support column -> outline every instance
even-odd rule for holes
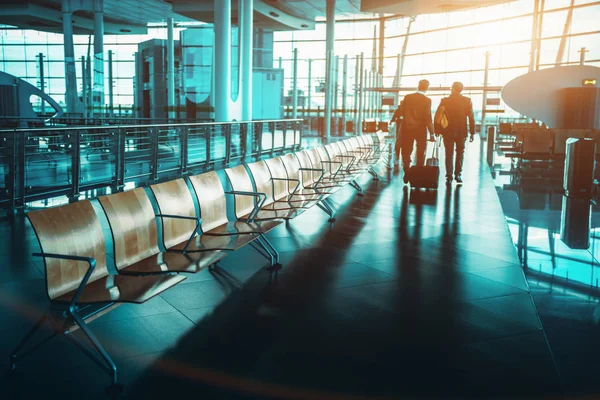
[[[339,89],[339,56],[334,56],[333,75],[332,79],[333,87],[333,106],[332,114],[335,119],[338,115],[337,109],[338,111]]]
[[[540,8],[538,11],[537,35],[536,51],[536,55],[535,70],[539,70],[540,61],[541,55],[542,35],[542,31],[544,15],[545,4],[545,0],[540,0]]]
[[[408,41],[409,41],[412,24],[416,19],[416,17],[410,17],[407,28],[406,35],[403,42],[402,51],[398,56],[396,76],[397,82],[396,84],[399,88],[401,85],[401,81],[403,74],[403,70],[406,52],[407,52]],[[400,92],[398,91],[395,95],[395,106],[398,107],[400,103]]]
[[[357,134],[362,134],[363,106],[363,92],[364,72],[365,74],[364,65],[364,52],[361,52],[359,65],[360,71],[358,87],[359,101],[358,107],[358,111],[356,115],[355,132]]]
[[[326,141],[329,141],[331,134],[332,97],[333,93],[332,76],[332,67],[334,54],[335,22],[335,12],[336,0],[326,0],[326,67],[325,90],[325,116],[324,120],[325,130],[325,137]]]
[[[380,21],[379,34],[379,58],[378,73],[382,75],[383,75],[384,65],[384,56],[385,34],[385,19],[381,17]]]
[[[253,84],[253,16],[254,0],[239,0],[240,42],[240,46],[241,52],[240,56],[241,92],[241,118],[245,121],[251,121],[253,118],[252,98]]]
[[[308,117],[307,115],[308,123],[308,129],[312,134],[312,103],[311,105],[312,97],[311,99],[312,93],[312,59],[308,59],[308,86],[307,99]]]
[[[64,52],[65,72],[65,86],[66,88],[65,97],[67,113],[74,113],[78,112],[80,103],[78,99],[77,79],[76,74],[74,49],[73,34],[72,11],[70,0],[62,0],[63,31]]]
[[[93,95],[94,93],[92,60],[88,50],[88,55],[86,58],[86,74],[85,79],[87,87],[87,99],[88,117],[93,119],[94,115],[94,104]]]
[[[42,92],[46,91],[45,90],[45,83],[44,62],[44,57],[43,53],[39,53],[38,55],[39,61],[39,87]],[[45,114],[45,102],[46,101],[41,98],[40,99],[41,112],[42,116]]]
[[[560,66],[563,62],[565,47],[566,49],[567,36],[571,28],[573,12],[573,8],[575,4],[575,0],[571,0],[570,5],[563,30],[563,34],[562,34],[560,43],[555,63],[555,66]]]
[[[293,67],[292,90],[292,118],[296,120],[298,116],[297,112],[298,106],[298,101],[297,88],[298,84],[297,79],[298,81],[298,49],[294,47],[293,52]]]
[[[341,103],[342,116],[344,120],[344,124],[345,123],[347,103],[347,90],[348,60],[348,56],[344,55],[343,61],[342,74],[343,78],[342,79],[342,105]]]
[[[536,56],[537,48],[538,18],[540,4],[540,0],[535,0],[534,5],[533,16],[532,29],[531,42],[530,59],[529,68],[529,72],[533,71],[535,67]]]
[[[87,68],[85,56],[82,56],[81,59],[82,82],[82,93],[83,113],[83,117],[86,118],[88,117],[88,106],[87,102],[88,98],[87,89],[87,75],[86,70]]]
[[[486,124],[485,123],[486,114],[487,100],[487,89],[489,82],[489,60],[491,53],[486,51],[485,56],[485,60],[483,90],[482,111],[481,128],[480,135],[482,136],[488,132],[485,129]]]
[[[167,18],[167,113],[168,119],[176,119],[175,108],[175,80],[174,53],[174,22],[173,18]]]
[[[356,126],[358,119],[359,96],[360,96],[359,86],[360,72],[360,57],[358,54],[355,59],[355,63],[354,86],[354,96],[353,113],[352,118],[354,122],[354,132],[356,132]]]
[[[110,49],[108,52],[108,85],[109,115],[110,118],[114,118],[114,86],[113,78],[114,80],[113,73],[113,54]]]
[[[588,51],[585,47],[582,47],[579,52],[580,54],[580,65],[585,65],[585,60],[586,58],[585,53],[589,52]]]
[[[215,110],[214,115],[216,122],[230,122],[230,116],[231,73],[231,0],[214,0],[214,26],[215,34],[214,57],[214,66],[213,71],[215,84],[214,87],[214,106]]]
[[[103,115],[104,97],[104,64],[103,43],[104,29],[103,0],[94,0],[94,67],[92,97],[92,115],[97,113],[101,116]]]

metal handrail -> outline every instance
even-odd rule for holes
[[[0,129],[0,208],[19,208],[30,202],[63,196],[74,202],[84,191],[108,188],[113,192],[123,190],[126,184],[145,185],[246,162],[301,149],[303,123],[301,119],[270,120],[132,125],[81,126]]]
[[[237,124],[260,123],[300,122],[304,119],[269,119],[267,120],[233,121],[234,122],[217,122],[179,123],[153,124],[110,125],[88,125],[57,127],[54,126],[50,127],[14,128],[8,129],[0,129],[0,133],[23,132],[57,131],[82,130],[122,129],[135,128],[150,128],[173,127],[219,126]]]

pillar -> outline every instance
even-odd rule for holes
[[[343,61],[342,74],[342,101],[341,106],[342,112],[342,116],[345,120],[346,115],[347,101],[347,86],[348,64],[348,56],[344,55]]]
[[[335,12],[336,0],[326,0],[326,66],[325,89],[325,115],[324,119],[325,131],[325,139],[329,141],[331,134],[332,96],[333,95],[332,74],[332,67],[334,54],[335,26]]]
[[[82,93],[83,117],[86,118],[88,117],[88,106],[87,102],[88,98],[87,91],[87,76],[86,69],[87,69],[85,56],[82,56],[81,59],[82,82]]]
[[[379,74],[383,74],[384,66],[384,55],[385,35],[384,37],[385,31],[385,19],[381,17],[380,21],[379,34],[379,59],[378,72]]]
[[[483,90],[482,118],[481,123],[481,130],[482,136],[486,134],[485,127],[486,110],[487,104],[487,89],[489,82],[489,60],[491,53],[486,51],[485,56],[485,60]]]
[[[531,46],[530,55],[529,72],[534,71],[535,67],[537,47],[538,41],[537,42],[538,26],[538,17],[540,5],[540,0],[534,0],[533,20],[532,25]]]
[[[364,68],[364,52],[361,52],[360,57],[360,72],[358,88],[359,96],[359,100],[358,111],[356,116],[355,131],[356,134],[362,134],[363,106],[364,102],[363,95],[363,87],[365,71]]]
[[[108,91],[109,111],[109,117],[114,119],[114,89],[113,84],[114,86],[113,67],[113,54],[110,49],[108,52]]]
[[[231,0],[214,0],[214,25],[215,35],[214,58],[215,61],[213,70],[214,78],[214,106],[215,110],[214,115],[216,122],[230,122],[230,116],[231,75]]]
[[[298,84],[297,79],[298,81],[298,49],[294,47],[293,52],[293,67],[292,90],[292,118],[296,120],[298,116],[297,112],[298,106],[298,101],[297,88]]]
[[[174,49],[174,21],[171,17],[167,19],[167,89],[167,115],[169,119],[176,119],[175,106],[175,65],[174,61],[175,56]]]
[[[102,114],[104,102],[104,64],[103,47],[104,25],[103,4],[103,0],[94,0],[94,67],[92,97],[92,115],[96,112]]]
[[[66,88],[65,97],[67,113],[75,113],[80,111],[78,96],[77,82],[74,53],[73,31],[72,12],[70,0],[62,0],[63,31],[64,52],[65,72],[65,86]]]
[[[311,96],[312,92],[312,59],[308,59],[308,90],[307,97],[308,119],[308,129],[312,134],[312,100]]]
[[[45,84],[44,63],[44,57],[43,53],[39,53],[38,55],[39,63],[39,87],[42,92],[46,91],[45,90]],[[41,98],[40,97],[41,114],[45,116],[45,100]]]
[[[358,118],[359,96],[359,86],[360,64],[360,56],[356,54],[355,63],[354,86],[354,94],[353,115],[353,119],[355,126]]]
[[[586,53],[589,51],[584,47],[583,47],[579,50],[580,56],[580,65],[585,65],[586,57]]]
[[[253,16],[254,0],[239,0],[239,12],[240,52],[240,71],[241,81],[240,85],[241,97],[241,117],[243,121],[251,121],[253,117],[252,99],[253,65]]]

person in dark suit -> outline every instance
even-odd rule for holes
[[[447,184],[451,184],[453,176],[458,184],[462,183],[462,172],[465,146],[468,133],[470,133],[470,142],[474,141],[475,126],[472,102],[470,98],[462,95],[463,85],[460,81],[452,84],[451,96],[442,99],[436,113],[436,122],[441,119],[440,113],[445,113],[448,125],[442,132],[445,150],[446,178]],[[454,150],[456,154],[455,164],[454,162]]]
[[[404,180],[406,184],[408,180],[407,173],[411,165],[411,156],[413,151],[415,140],[416,142],[416,166],[423,166],[425,163],[425,155],[427,143],[427,131],[433,136],[434,132],[431,109],[431,100],[425,94],[429,87],[429,81],[425,80],[421,80],[418,85],[418,92],[412,94],[406,95],[398,108],[392,118],[392,122],[397,122],[397,140],[399,131],[401,130],[400,137],[404,175]]]

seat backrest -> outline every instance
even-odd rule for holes
[[[155,214],[151,203],[143,187],[124,192],[100,197],[98,199],[108,219],[113,239],[113,245],[116,268],[119,270],[160,252],[158,245],[158,235]]]
[[[315,147],[316,152],[318,155],[320,160],[325,162],[320,164],[330,173],[334,173],[338,168],[340,164],[335,164],[340,161],[339,160],[331,159],[325,148],[326,147],[320,146],[316,148]]]
[[[313,168],[322,169],[326,170],[325,171],[324,176],[326,177],[332,174],[331,173],[328,163],[323,163],[321,162],[322,160],[318,152],[315,148],[313,148],[306,151]]]
[[[160,214],[166,214],[190,217],[196,217],[196,212],[193,200],[190,192],[184,180],[181,178],[174,180],[149,186],[150,187],[157,201]],[[166,250],[188,240],[196,226],[196,220],[168,218],[163,217],[161,220],[162,224],[163,242]]]
[[[550,154],[554,143],[554,132],[547,130],[543,130],[538,129],[522,132],[524,133],[523,137],[522,150],[523,154],[532,153],[537,153]]]
[[[277,200],[287,197],[296,186],[296,182],[291,182],[284,180],[272,180],[273,193],[273,197]],[[281,157],[278,157],[269,159],[265,160],[265,162],[270,172],[271,177],[275,178],[279,178],[288,179],[287,173]]]
[[[354,137],[349,139],[349,142],[351,146],[354,151],[358,151],[362,153],[366,152],[365,151],[364,149],[360,149],[359,147],[364,147],[364,145],[359,139],[359,137]]]
[[[258,161],[253,163],[247,164],[247,166],[251,174],[254,181],[257,193],[258,192],[264,193],[268,196],[264,204],[265,206],[274,202],[274,192],[273,183],[269,169],[264,161]]]
[[[554,154],[559,154],[561,155],[566,153],[566,143],[567,139],[572,138],[583,138],[587,137],[593,131],[582,129],[555,129],[549,132],[554,133]],[[524,141],[524,148],[527,143],[525,139]]]
[[[199,203],[200,215],[202,219],[202,228],[205,233],[215,228],[228,222],[225,193],[219,178],[215,171],[211,171],[202,174],[189,177],[191,183]]]
[[[349,138],[340,142],[340,145],[343,149],[344,153],[349,153],[347,152],[353,151],[354,147],[353,149],[352,143]],[[348,154],[351,155],[356,156],[356,154],[350,153]]]
[[[335,142],[331,144],[332,146],[335,150],[336,151],[336,155],[346,155],[346,149],[342,143],[340,142]]]
[[[333,146],[333,143],[331,143],[324,146],[324,150],[325,150],[327,154],[329,159],[333,160],[339,153],[338,148]]]
[[[290,179],[299,179],[302,183],[302,175],[299,170],[301,167],[297,159],[293,153],[289,153],[281,157],[282,162],[286,171],[287,175]]]
[[[295,156],[301,168],[316,168],[321,169],[321,166],[313,166],[306,150],[294,153]],[[321,173],[320,171],[301,171],[302,181],[304,186],[310,186],[320,177]]]
[[[108,275],[106,260],[105,242],[101,226],[93,207],[89,200],[82,200],[77,202],[58,207],[29,212],[27,215],[35,231],[42,253],[51,253],[75,256],[93,257],[96,261],[96,267],[88,282],[93,282]],[[54,299],[77,289],[89,268],[87,263],[78,261],[49,258],[45,258],[46,286],[49,299]]]
[[[233,191],[240,191],[253,192],[255,191],[247,171],[243,164],[232,168],[224,169]],[[238,219],[246,216],[254,209],[255,203],[255,198],[251,196],[235,195],[234,198],[234,206],[235,214]]]

